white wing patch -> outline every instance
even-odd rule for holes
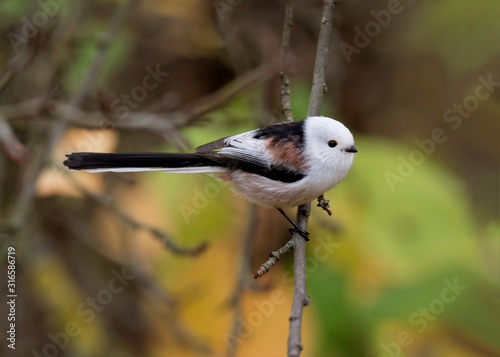
[[[229,137],[224,140],[224,145],[217,153],[231,158],[244,160],[245,161],[267,167],[270,167],[270,158],[266,153],[265,142],[267,141],[260,139],[255,139],[254,136],[257,130],[253,130],[251,131]]]

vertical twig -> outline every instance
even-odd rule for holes
[[[287,66],[290,43],[291,29],[293,26],[293,22],[294,0],[288,0],[286,6],[283,33],[281,52],[281,69],[280,73],[281,83],[281,96],[282,111],[289,123],[293,121],[292,109],[290,100],[291,96],[290,83]]]
[[[322,102],[324,93],[327,91],[327,87],[325,79],[326,75],[326,71],[329,55],[329,47],[331,39],[332,23],[335,7],[337,0],[325,0],[324,4],[320,30],[319,35],[315,63],[311,92],[308,111],[308,116],[315,116],[320,115]]]
[[[294,0],[287,0],[285,12],[281,50],[281,68],[280,72],[281,84],[280,98],[282,107],[282,112],[285,116],[287,122],[293,122],[293,119],[291,103],[291,97],[290,82],[287,67],[291,34],[291,29],[293,26]],[[256,279],[267,273],[283,255],[293,249],[293,239],[290,239],[284,246],[270,254],[270,258],[257,270],[253,272],[253,277]]]
[[[308,305],[310,301],[306,287],[306,253],[305,240],[298,234],[294,234],[292,239],[294,244],[294,295],[289,320],[288,353],[288,357],[299,356],[303,348],[301,339],[303,308]],[[298,207],[296,218],[296,222],[298,226],[305,230],[307,226],[311,205],[309,202]]]
[[[310,300],[306,288],[306,255],[305,240],[296,232],[293,237],[294,249],[294,296],[289,320],[290,324],[288,342],[288,357],[294,357],[299,356],[302,350],[301,335],[303,308],[308,305]],[[318,41],[313,79],[308,112],[308,116],[315,116],[320,114],[323,95],[326,91],[326,85],[325,81],[329,47],[332,29],[332,22],[336,0],[325,0],[324,3],[321,24]],[[297,214],[297,225],[304,230],[306,230],[311,206],[311,202],[298,207]]]

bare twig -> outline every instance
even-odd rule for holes
[[[245,90],[261,83],[267,80],[279,72],[280,61],[276,59],[272,59],[257,68],[242,75],[222,88],[212,94],[210,94],[191,104],[184,110],[179,112],[191,119],[195,119],[218,108],[232,100],[239,94]]]
[[[5,105],[0,108],[0,116],[7,118],[12,122],[19,120],[35,120],[38,122],[47,122],[49,118],[38,116],[42,113],[46,112],[70,125],[78,126],[82,128],[99,130],[106,129],[142,130],[151,132],[162,136],[169,142],[178,147],[185,143],[185,140],[180,133],[178,129],[186,125],[187,120],[181,120],[176,113],[169,113],[165,114],[145,112],[132,112],[123,118],[115,119],[113,116],[101,111],[88,111],[57,100],[48,101],[45,97],[36,97],[17,104]]]
[[[320,115],[322,102],[324,93],[327,91],[327,87],[325,79],[326,77],[326,71],[329,55],[329,47],[331,39],[332,23],[335,6],[338,0],[324,0],[324,5],[320,31],[318,41],[313,78],[313,83],[310,98],[308,112],[308,116]]]
[[[288,0],[286,6],[283,33],[281,52],[281,61],[282,65],[280,73],[281,81],[281,97],[282,111],[286,118],[289,123],[293,121],[292,109],[290,99],[291,95],[290,86],[290,81],[289,79],[287,65],[289,49],[290,45],[291,29],[293,26],[293,18],[294,0]]]
[[[318,197],[318,202],[317,207],[320,207],[327,212],[330,217],[332,215],[332,211],[329,205],[329,200],[324,197],[324,195],[322,195]]]
[[[293,26],[293,22],[294,0],[287,0],[283,30],[281,50],[281,68],[280,72],[281,84],[281,89],[280,96],[282,107],[282,111],[285,116],[287,122],[293,122],[293,117],[292,113],[291,100],[290,82],[288,74],[288,57],[290,44],[291,30]],[[257,271],[253,271],[253,277],[256,279],[264,275],[274,266],[281,256],[285,254],[293,248],[293,243],[291,239],[287,244],[276,251],[273,251],[270,255],[270,259],[261,265],[261,266]]]
[[[213,355],[213,352],[208,344],[195,334],[185,325],[181,322],[178,316],[179,297],[175,296],[164,286],[160,284],[156,279],[152,278],[137,259],[137,255],[135,253],[127,265],[134,276],[134,284],[138,287],[139,291],[147,300],[149,305],[153,305],[155,311],[163,317],[162,321],[166,324],[171,331],[176,341],[184,347],[198,352],[202,355]],[[94,250],[99,255],[109,259],[109,257],[104,255],[100,250],[95,250],[89,239],[83,236],[92,234],[87,224],[77,219],[74,215],[69,214],[64,216],[64,221],[69,224],[74,235],[80,239],[82,243]],[[79,182],[74,181],[75,185],[85,194],[91,193],[86,190]],[[89,194],[90,199],[97,200],[97,197],[91,197]],[[107,205],[103,201],[97,203]],[[107,202],[109,197],[103,198]]]
[[[282,112],[285,116],[287,122],[293,122],[293,117],[292,113],[291,100],[290,82],[288,74],[288,57],[290,44],[291,30],[293,23],[294,0],[287,0],[286,6],[281,49],[281,68],[280,72],[281,84],[280,98],[282,106]],[[261,266],[257,271],[253,271],[253,277],[256,279],[264,275],[274,266],[281,256],[285,254],[293,248],[293,243],[291,239],[287,244],[276,251],[274,251],[270,254],[270,258],[264,263]]]
[[[294,244],[294,295],[289,320],[288,353],[288,357],[299,356],[303,348],[301,341],[302,318],[303,308],[310,303],[310,299],[307,293],[306,284],[306,252],[305,241],[300,235],[295,233],[292,239]],[[296,222],[299,227],[305,230],[307,228],[307,224],[310,213],[311,204],[307,203],[298,207],[296,218]]]
[[[187,109],[181,109],[177,111],[164,113],[133,112],[122,118],[113,118],[112,113],[104,113],[100,111],[87,111],[73,105],[55,100],[49,101],[44,97],[33,98],[17,104],[0,106],[0,114],[10,121],[22,119],[23,120],[43,120],[38,114],[48,112],[66,123],[90,129],[104,129],[113,128],[122,129],[145,130],[164,136],[167,140],[175,144],[181,136],[178,129],[192,124],[203,115],[226,104],[239,94],[266,81],[278,72],[279,62],[274,59],[235,79],[218,90],[186,106]]]
[[[256,279],[262,276],[268,272],[277,262],[282,256],[288,252],[293,249],[293,239],[291,239],[282,247],[276,251],[273,251],[269,256],[270,258],[264,263],[261,266],[258,270],[253,272],[253,277]]]
[[[128,225],[134,229],[143,230],[149,233],[160,240],[165,246],[169,250],[176,254],[190,256],[195,256],[204,251],[207,246],[206,242],[196,247],[192,248],[181,247],[173,241],[173,239],[160,229],[138,221],[122,210],[111,196],[104,194],[98,194],[90,191],[72,176],[68,174],[67,177],[71,179],[77,188],[88,197],[98,203],[107,207]],[[65,170],[61,172],[66,172]]]
[[[309,304],[310,300],[306,288],[306,252],[305,241],[296,231],[293,236],[294,252],[294,295],[291,312],[289,318],[290,324],[288,342],[288,357],[295,357],[299,356],[303,348],[301,338],[303,308]],[[328,52],[331,38],[332,26],[332,22],[336,1],[334,0],[324,0],[324,4],[316,56],[313,82],[311,92],[308,112],[308,116],[315,116],[320,114],[323,95],[326,90],[326,85],[325,81],[328,58]],[[311,203],[307,203],[298,207],[297,214],[297,225],[304,230],[306,230],[311,207]]]
[[[245,238],[242,253],[242,258],[237,282],[234,291],[231,303],[234,309],[234,316],[231,330],[225,339],[227,347],[227,357],[235,356],[236,348],[240,340],[242,314],[241,299],[244,290],[249,288],[255,289],[253,282],[249,280],[248,273],[250,270],[250,262],[251,240],[255,234],[255,230],[257,226],[257,206],[252,203],[250,212],[249,225]],[[293,0],[289,0],[287,6],[281,54],[281,67],[280,76],[282,80],[282,88],[281,95],[283,105],[283,109],[288,121],[293,121],[291,112],[289,80],[286,69],[291,27],[293,24]],[[274,74],[273,72],[278,62],[274,61],[270,65],[266,65],[261,72],[265,75]],[[266,261],[263,266],[265,266],[265,272],[260,272],[263,268],[261,267],[258,272],[253,272],[254,278],[264,275],[271,267],[275,262],[268,265]],[[252,78],[254,76],[247,76],[250,83],[255,82]],[[281,256],[277,254],[277,259]],[[269,67],[265,72],[266,67]]]

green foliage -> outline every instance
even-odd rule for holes
[[[353,356],[371,355],[361,336],[368,334],[375,336],[384,322],[396,320],[413,338],[427,331],[427,327],[447,326],[479,340],[486,346],[500,348],[498,341],[498,318],[499,302],[491,297],[498,293],[497,288],[484,281],[475,229],[468,203],[459,180],[432,157],[426,157],[424,164],[415,167],[414,173],[398,184],[392,192],[384,176],[388,170],[397,174],[401,156],[407,158],[414,148],[386,140],[371,138],[357,138],[356,145],[359,150],[353,168],[345,181],[326,196],[332,200],[334,213],[346,228],[339,238],[339,246],[330,259],[309,277],[308,284],[313,301],[324,329],[321,356],[326,355]],[[450,303],[439,303],[443,290],[454,283],[464,287]],[[435,310],[443,305],[445,310],[425,321],[419,308],[428,308],[429,304]],[[370,272],[368,281],[363,281],[362,266],[377,267]],[[379,352],[380,344],[391,340],[375,341],[374,352]],[[371,290],[358,287],[371,286]]]
[[[480,1],[474,0],[443,0],[441,1],[428,1],[424,3],[419,12],[419,25],[412,27],[410,37],[415,45],[425,50],[437,54],[452,74],[456,74],[466,70],[474,70],[483,65],[494,56],[499,54],[498,46],[493,45],[500,35],[500,23],[497,18],[500,11],[500,2],[493,0]]]
[[[353,167],[345,182],[332,192],[338,201],[343,200],[349,201],[353,199],[358,205],[349,220],[355,225],[361,225],[360,243],[366,244],[373,253],[386,258],[389,264],[395,268],[401,278],[421,275],[433,272],[441,267],[457,264],[461,266],[474,266],[479,258],[477,246],[473,240],[474,232],[471,213],[462,188],[458,180],[429,156],[422,165],[414,167],[415,171],[402,182],[395,185],[393,193],[385,175],[389,172],[399,175],[400,158],[408,158],[413,148],[383,140],[367,138],[357,138],[357,145],[360,153],[356,157]],[[349,208],[353,203],[345,202]]]
[[[314,302],[314,308],[318,313],[321,334],[320,339],[321,342],[318,348],[318,356],[328,356],[333,355],[341,357],[356,356],[365,356],[367,350],[366,339],[362,337],[370,334],[367,328],[366,319],[358,308],[352,303],[350,298],[346,293],[349,288],[349,283],[346,276],[330,268],[323,266],[317,271],[308,277],[308,291]]]
[[[26,10],[27,2],[28,1],[3,1],[1,2],[0,3],[0,18],[13,19],[21,18],[24,14]]]

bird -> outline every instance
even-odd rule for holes
[[[196,148],[194,153],[160,153],[156,152],[130,153],[105,153],[77,152],[66,155],[65,166],[72,170],[84,170],[90,172],[121,172],[160,171],[168,173],[207,173],[232,184],[236,192],[241,194],[255,204],[274,207],[293,225],[292,232],[297,231],[305,240],[309,240],[309,233],[301,228],[283,212],[283,208],[299,206],[315,199],[338,184],[350,171],[356,151],[353,135],[345,125],[334,119],[322,116],[311,116],[301,121],[279,123],[213,141]]]

